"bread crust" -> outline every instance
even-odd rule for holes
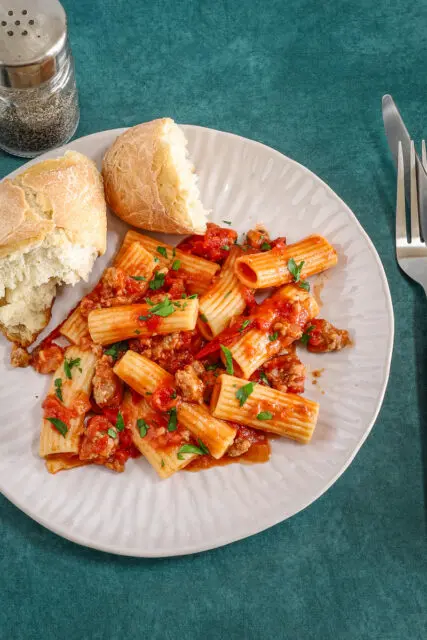
[[[0,183],[0,259],[18,250],[28,250],[42,240],[48,233],[56,228],[64,230],[70,241],[77,245],[95,247],[101,256],[106,250],[106,206],[102,178],[95,165],[89,158],[77,152],[70,151],[60,158],[40,162],[32,166],[11,180],[7,179]]]
[[[204,232],[204,229],[196,229],[189,216],[177,202],[166,209],[160,197],[158,185],[158,177],[166,160],[165,148],[161,143],[161,137],[165,124],[174,122],[169,118],[162,118],[138,125],[129,129],[117,138],[104,157],[102,170],[106,200],[111,209],[122,219],[129,224],[139,228],[167,233],[180,234]]]

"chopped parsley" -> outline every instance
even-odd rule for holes
[[[238,400],[239,400],[240,406],[243,406],[247,400],[249,396],[253,393],[254,387],[254,383],[250,382],[245,385],[239,388],[235,395]]]
[[[231,221],[223,220],[222,221],[222,222],[228,225],[231,225],[232,223]]]
[[[119,411],[117,415],[116,424],[115,426],[118,432],[119,431],[120,432],[124,430],[125,426],[124,422],[123,417],[120,411]]]
[[[187,298],[187,294],[186,293],[182,293],[181,296],[182,299],[186,299]]]
[[[225,293],[223,297],[226,298],[231,294],[231,291],[229,291]]]
[[[104,353],[112,357],[114,361],[116,361],[120,355],[121,355],[128,350],[129,346],[127,341],[121,341],[111,345]]]
[[[54,380],[55,390],[55,394],[58,399],[62,402],[63,402],[62,389],[62,380],[61,378],[57,378]]]
[[[259,375],[260,375],[260,379],[264,382],[265,385],[270,386],[271,386],[267,377],[264,371],[261,371]]]
[[[157,263],[159,263],[159,259],[156,255],[154,258],[154,262]]]
[[[61,420],[57,418],[52,417],[48,417],[46,418],[63,437],[65,437],[68,431],[68,428],[66,424]]]
[[[233,375],[234,374],[233,361],[231,351],[226,347],[222,345],[220,345],[222,353],[224,354],[226,363],[226,370],[229,375]]]
[[[148,279],[144,276],[129,276],[133,279],[137,281],[145,281]]]
[[[290,258],[287,265],[289,271],[293,277],[294,278],[294,282],[296,283],[300,281],[301,273],[304,263],[304,261],[301,261],[297,266],[297,264],[294,259],[295,258]]]
[[[179,269],[181,265],[181,261],[177,259],[175,260],[174,260],[171,268],[175,271],[179,270]]]
[[[264,241],[261,245],[260,247],[261,251],[267,251],[271,250],[272,247],[271,246],[268,242]]]
[[[149,425],[142,419],[138,419],[137,422],[137,427],[139,431],[140,437],[143,438],[147,435],[147,432],[149,428]]]
[[[312,330],[316,327],[314,325],[310,325],[304,332],[301,337],[300,340],[301,343],[305,345],[307,345],[310,338],[310,334]]]
[[[81,362],[80,358],[73,359],[69,359],[65,358],[64,363],[64,369],[66,377],[71,380],[72,379],[72,375],[71,371],[73,367],[79,367]]]
[[[172,257],[175,257],[176,255],[176,247],[173,247],[172,252]]]
[[[157,290],[161,288],[163,286],[166,274],[158,272],[156,272],[153,279],[151,280],[149,284],[149,288],[152,290]]]
[[[117,437],[117,433],[115,429],[114,428],[110,428],[107,430],[107,434],[113,439],[116,439]]]
[[[270,420],[273,418],[273,414],[269,411],[263,411],[259,413],[258,412],[257,419],[262,421],[266,420]]]
[[[206,316],[204,315],[206,314],[201,313],[200,316],[201,320],[206,323],[208,322],[208,320]]]
[[[299,287],[309,292],[310,290],[310,285],[308,281],[304,280],[305,281],[299,281]]]
[[[163,468],[165,465],[165,463],[163,459],[161,459],[161,467]]]
[[[193,294],[189,296],[188,295],[188,299],[194,299],[198,298],[198,294]]]
[[[140,335],[141,331],[140,330],[136,330],[135,329],[134,334],[139,335]]]
[[[230,249],[231,248],[227,245],[224,245],[220,247],[221,249],[225,251],[229,251]]]
[[[157,247],[157,252],[165,258],[168,258],[167,254],[167,250],[166,247],[160,246]]]
[[[278,337],[278,333],[277,331],[272,334],[268,334],[270,335],[268,337],[271,342],[276,340]]]
[[[168,411],[169,414],[169,418],[167,428],[169,432],[175,431],[177,428],[177,411],[175,407],[174,407]]]
[[[245,328],[250,324],[250,320],[246,319],[248,320],[243,321],[243,322],[240,328],[239,327],[239,332],[242,333]]]
[[[184,454],[210,455],[210,453],[207,447],[203,443],[199,438],[198,441],[199,447],[191,444],[186,444],[182,446],[179,450],[177,454],[178,459],[183,460],[185,459],[183,455]]]
[[[220,365],[218,363],[215,363],[211,364],[206,364],[205,366],[205,370],[207,371],[216,370]]]
[[[174,313],[175,309],[169,298],[166,298],[151,308],[150,313],[162,317],[166,317]]]

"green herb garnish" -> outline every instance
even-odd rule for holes
[[[301,288],[309,292],[310,290],[310,285],[308,281],[304,280],[305,281],[300,281],[299,284],[300,288]]]
[[[250,382],[238,389],[238,390],[235,395],[238,400],[239,400],[240,406],[244,405],[248,398],[252,393],[254,389],[254,383]]]
[[[250,324],[250,320],[245,320],[242,324],[240,328],[239,327],[239,332],[242,333],[245,328]]]
[[[294,282],[299,282],[301,276],[301,272],[304,264],[304,260],[300,262],[298,266],[294,259],[295,258],[290,258],[287,265],[289,271],[293,277],[294,278]]]
[[[72,379],[72,375],[71,371],[73,367],[79,367],[81,362],[81,358],[71,359],[66,359],[65,357],[64,364],[64,370],[67,378],[71,380]]]
[[[111,345],[104,353],[112,357],[114,361],[116,361],[120,355],[127,351],[129,347],[127,341],[121,341]]]
[[[166,317],[174,313],[176,309],[169,298],[166,298],[159,303],[151,308],[150,313],[162,317]]]
[[[52,417],[48,417],[46,418],[63,437],[65,437],[68,431],[68,427],[67,426],[64,422],[57,418]]]
[[[193,294],[189,296],[188,295],[188,299],[194,299],[198,298],[198,294]]]
[[[206,371],[215,370],[220,366],[218,363],[213,363],[215,364],[209,364],[205,365],[205,369]]]
[[[165,463],[163,459],[161,459],[161,467],[163,468],[165,465]]]
[[[231,248],[227,245],[224,245],[220,247],[222,250],[229,251],[230,249]]]
[[[226,363],[226,370],[229,375],[233,375],[234,373],[233,362],[232,355],[230,349],[222,345],[220,345],[222,351],[225,357]]]
[[[270,386],[271,386],[267,377],[264,371],[261,371],[260,374],[260,378],[264,383],[265,385]]]
[[[171,269],[175,271],[179,270],[179,269],[181,265],[181,261],[177,259],[173,262]]]
[[[166,274],[158,272],[156,272],[153,279],[151,280],[149,284],[149,288],[152,290],[157,290],[161,288],[163,286]]]
[[[228,225],[231,225],[232,223],[231,221],[223,220],[222,221],[222,222]]]
[[[137,281],[145,281],[148,279],[144,276],[129,276],[133,279]]]
[[[55,394],[58,399],[62,402],[63,402],[62,389],[62,380],[61,378],[57,378],[54,382],[55,388]]]
[[[147,432],[149,428],[149,425],[142,419],[138,419],[137,422],[137,427],[139,431],[140,437],[143,438],[147,435]]]
[[[270,420],[273,418],[273,414],[269,411],[263,411],[259,413],[258,412],[257,419],[262,421],[265,420]]]
[[[203,443],[200,439],[198,439],[199,447],[189,444],[183,445],[179,450],[177,454],[178,459],[182,460],[184,459],[183,454],[191,454],[193,453],[199,455],[209,455],[209,451],[207,447]]]
[[[174,407],[168,412],[169,414],[169,418],[167,428],[169,432],[175,431],[177,428],[177,411],[175,407]]]
[[[118,432],[119,431],[120,432],[124,430],[125,426],[123,417],[120,411],[119,411],[117,415],[116,424],[115,426]]]
[[[263,242],[260,247],[261,251],[266,251],[271,250],[272,247],[271,246],[268,242]]]
[[[277,331],[272,334],[268,334],[270,335],[268,337],[271,342],[276,340],[278,337],[278,333]]]
[[[206,316],[204,315],[206,314],[201,313],[200,316],[201,320],[206,323],[208,322],[208,320]]]
[[[307,345],[310,338],[310,334],[312,330],[316,327],[314,325],[310,325],[304,332],[301,337],[300,340],[301,343],[305,345]]]
[[[172,257],[175,257],[176,255],[176,247],[173,247],[172,252]]]
[[[157,252],[165,258],[167,258],[167,251],[166,247],[158,246],[157,248]]]
[[[113,439],[116,439],[117,437],[117,433],[115,429],[114,428],[110,428],[107,430],[107,434]]]

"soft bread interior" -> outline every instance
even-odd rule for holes
[[[163,121],[159,147],[154,158],[154,169],[157,174],[157,183],[160,199],[167,212],[174,211],[182,223],[186,224],[190,228],[194,228],[194,233],[204,233],[206,229],[206,219],[209,213],[204,207],[200,199],[200,194],[197,182],[197,177],[194,167],[188,157],[187,142],[183,132],[174,121],[168,118]]]
[[[82,278],[87,280],[98,253],[96,247],[81,247],[72,243],[62,229],[55,229],[36,245],[21,252],[16,251],[0,259],[0,327],[10,340],[25,346],[30,344],[49,321],[51,308],[58,283],[76,284]]]

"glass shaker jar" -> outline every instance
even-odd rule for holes
[[[25,157],[34,157],[48,150],[66,143],[74,135],[79,119],[79,108],[73,61],[67,37],[67,25],[65,11],[58,0],[0,0],[0,148],[14,155]]]

